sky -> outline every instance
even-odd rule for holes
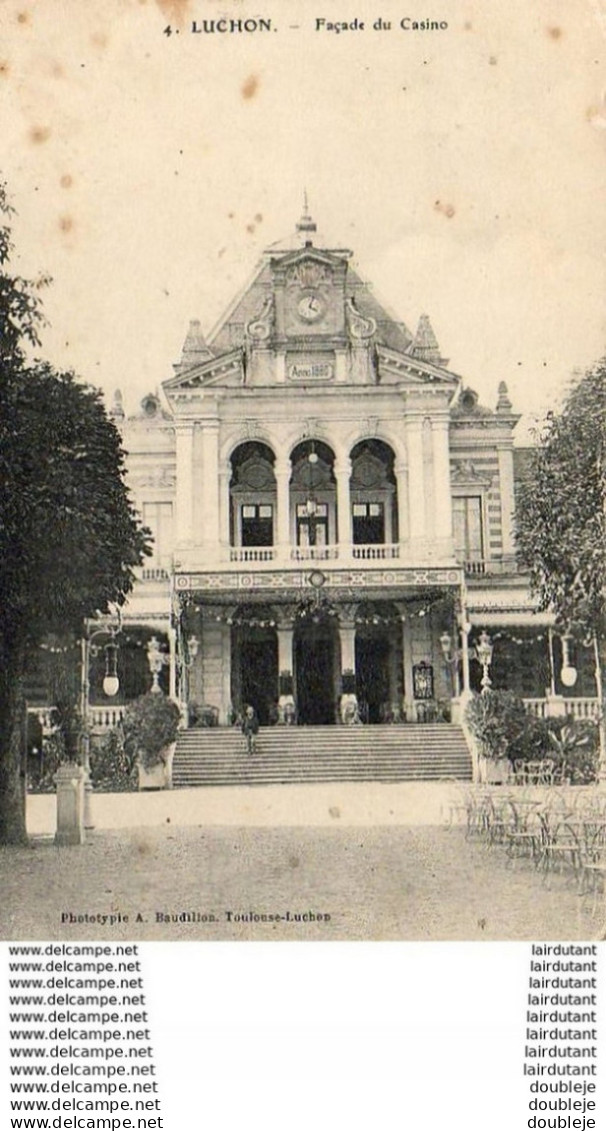
[[[421,313],[429,313],[444,356],[487,405],[496,404],[498,382],[506,380],[525,441],[531,421],[561,400],[575,370],[582,370],[605,353],[606,129],[605,10],[603,0],[438,0],[419,9],[389,0],[328,0],[316,9],[306,0],[224,0],[41,0],[0,3],[0,169],[14,207],[15,266],[23,275],[51,274],[54,283],[45,293],[46,327],[41,352],[58,367],[72,369],[111,396],[120,387],[128,411],[172,374],[191,317],[208,332],[251,273],[265,247],[293,231],[306,188],[311,212],[331,246],[350,247],[360,271],[383,300],[413,330]],[[198,34],[191,28],[220,17],[271,21],[271,32]],[[449,25],[435,32],[404,30],[398,25],[407,12]],[[328,21],[357,19],[365,29],[315,30],[318,13]],[[372,27],[380,16],[391,30]]]

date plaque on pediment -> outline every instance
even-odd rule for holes
[[[334,353],[323,353],[297,354],[291,353],[286,356],[286,375],[288,380],[297,383],[314,383],[332,381],[335,375],[335,366]]]

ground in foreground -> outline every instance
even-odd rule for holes
[[[35,838],[30,848],[1,850],[2,902],[0,909],[0,937],[5,939],[306,940],[574,940],[596,938],[602,916],[592,914],[591,900],[581,899],[570,876],[555,874],[546,880],[524,861],[508,867],[503,848],[466,841],[463,829],[442,827],[302,828],[173,827],[96,832],[81,848],[57,848],[50,838]],[[246,920],[249,913],[284,917],[270,922]],[[96,921],[101,916],[122,917],[112,924]],[[317,918],[295,918],[311,913]]]

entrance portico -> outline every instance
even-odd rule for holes
[[[288,699],[294,707],[293,721],[301,725],[331,725],[341,721],[342,697],[355,695],[361,722],[372,724],[403,721],[416,722],[424,715],[420,705],[427,699],[434,715],[447,714],[453,689],[450,669],[445,662],[440,639],[445,630],[451,631],[461,578],[458,570],[382,570],[367,567],[355,572],[320,568],[282,572],[257,569],[254,574],[177,576],[182,636],[195,635],[201,642],[188,683],[198,702],[217,708],[219,723],[228,724],[249,701],[264,724],[281,721],[280,707]],[[426,690],[421,687],[418,670],[429,672]]]

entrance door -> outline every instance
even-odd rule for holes
[[[303,725],[329,725],[335,723],[336,700],[334,682],[334,635],[329,626],[317,625],[298,629],[295,637],[294,648],[296,698],[298,722]]]
[[[276,635],[272,634],[260,639],[241,638],[239,645],[240,688],[241,702],[236,705],[241,709],[246,705],[253,705],[261,725],[268,725],[270,721],[270,714],[277,701],[278,695],[278,660]]]
[[[360,713],[363,721],[371,724],[384,722],[385,709],[389,705],[390,692],[389,667],[390,650],[389,640],[381,636],[356,637],[356,684]]]

